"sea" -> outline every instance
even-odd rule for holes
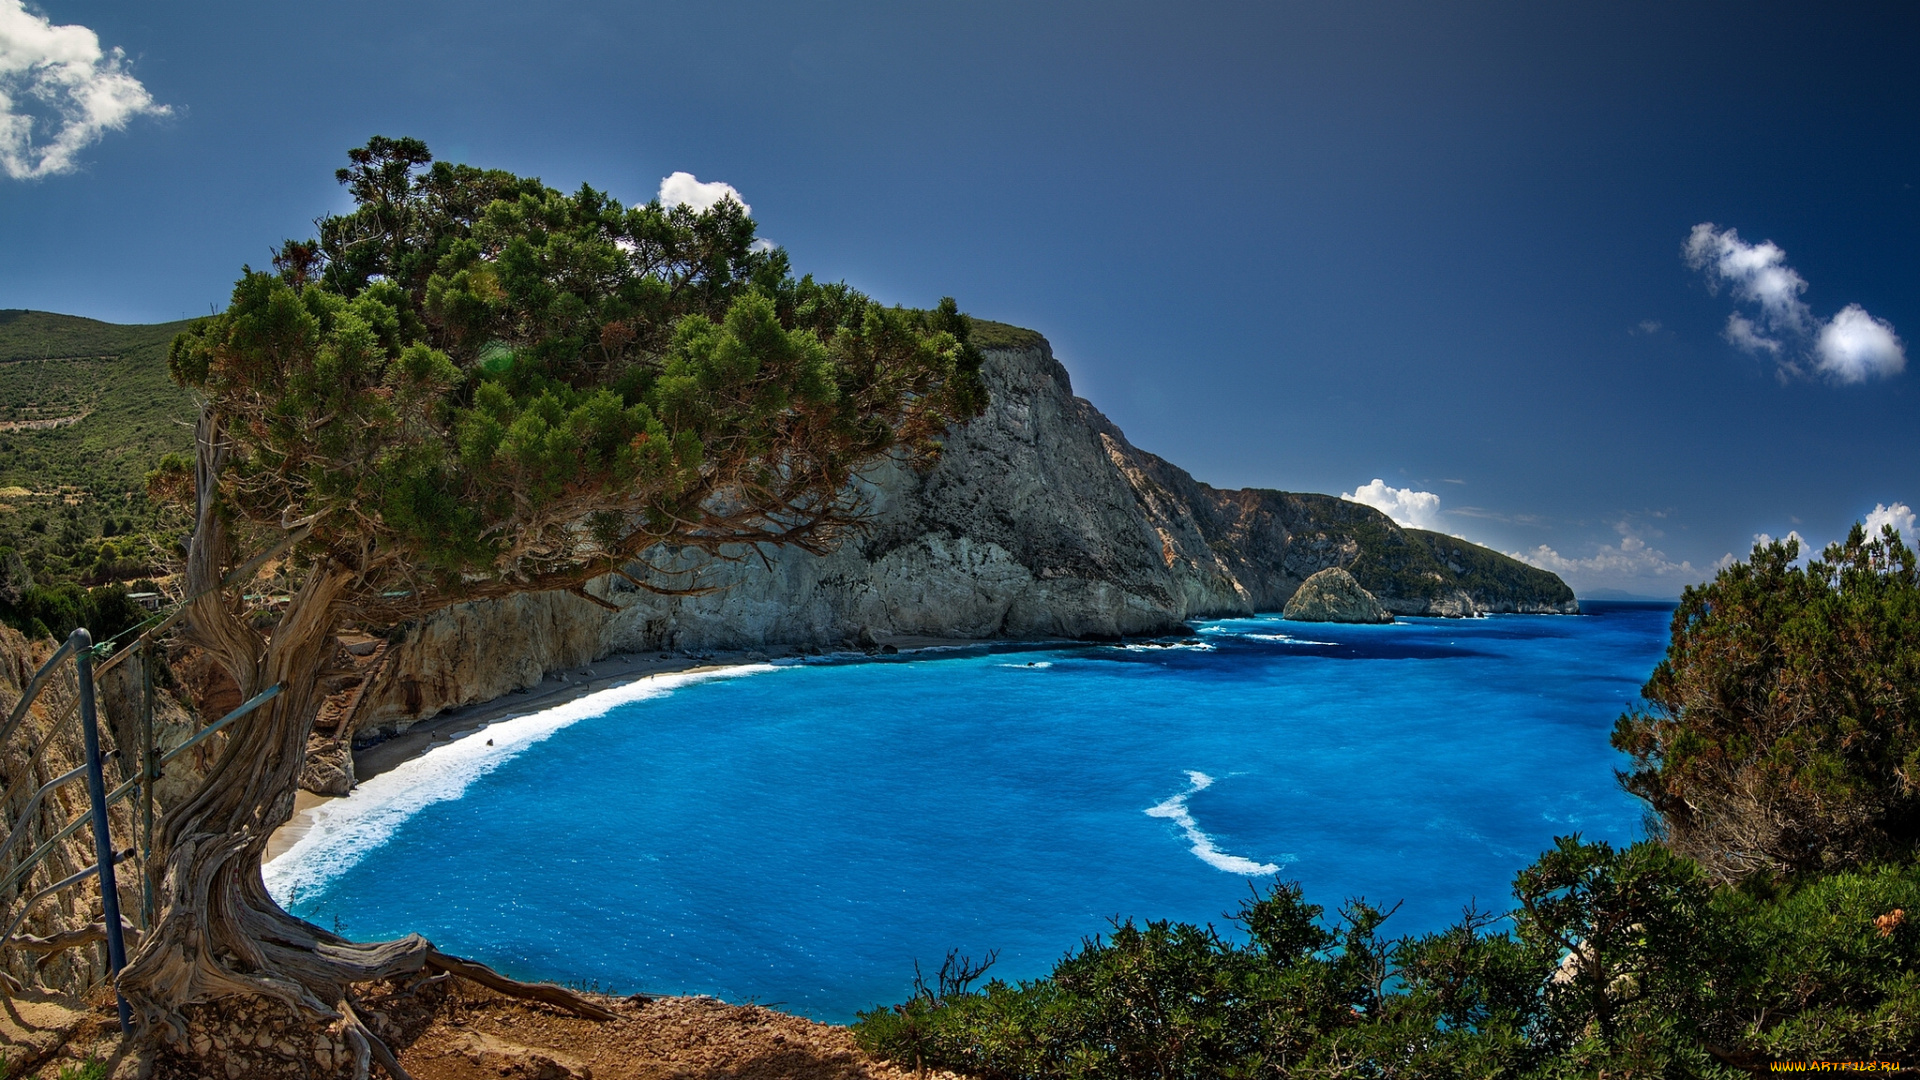
[[[1664,652],[1672,606],[1592,601],[1583,615],[1399,620],[1387,626],[1312,624],[1262,617],[1193,622],[1187,635],[1148,641],[926,651],[892,657],[818,657],[643,679],[492,725],[370,779],[317,812],[313,830],[265,869],[271,893],[293,913],[362,941],[422,932],[444,951],[483,961],[511,975],[618,993],[706,994],[837,1022],[909,995],[916,965],[930,977],[950,951],[998,957],[990,975],[1011,981],[1045,975],[1061,956],[1125,918],[1211,923],[1231,935],[1227,914],[1277,881],[1295,881],[1331,915],[1353,897],[1394,911],[1384,932],[1411,935],[1445,928],[1467,908],[1507,912],[1512,878],[1562,835],[1629,844],[1641,836],[1643,807],[1618,788],[1608,734]]]

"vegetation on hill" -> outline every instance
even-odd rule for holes
[[[1446,534],[1406,527],[1402,532],[1427,550],[1434,562],[1451,572],[1457,587],[1465,590],[1484,602],[1494,604],[1544,600],[1562,604],[1574,601],[1574,592],[1557,575],[1487,548]]]
[[[1686,595],[1674,618],[1670,651],[1642,692],[1649,705],[1621,716],[1614,739],[1636,762],[1622,783],[1653,806],[1655,836],[1623,850],[1567,836],[1514,878],[1514,909],[1501,917],[1470,911],[1444,932],[1395,939],[1383,933],[1387,912],[1354,900],[1331,917],[1288,883],[1252,897],[1233,917],[1238,933],[1182,924],[1125,921],[1070,953],[1042,980],[975,985],[985,971],[956,957],[908,1001],[863,1014],[855,1033],[866,1048],[905,1063],[946,1066],[986,1078],[1385,1077],[1741,1077],[1777,1061],[1900,1061],[1920,1040],[1920,887],[1913,820],[1915,681],[1920,669],[1920,590],[1913,553],[1890,532],[1870,540],[1859,528],[1810,566],[1794,567],[1792,545],[1768,545]]]
[[[1328,495],[1288,493],[1284,496],[1312,510],[1316,530],[1335,542],[1350,538],[1360,551],[1347,570],[1366,590],[1382,598],[1429,600],[1465,590],[1479,603],[1489,606],[1573,602],[1574,592],[1556,575],[1476,544],[1444,534],[1397,525],[1385,515],[1363,505]]]
[[[1045,338],[1038,332],[1028,329],[994,321],[974,318],[971,324],[971,342],[979,349],[1017,349],[1034,348],[1045,344]]]
[[[165,453],[181,451],[191,444],[192,395],[168,378],[166,359],[170,343],[190,322],[127,327],[38,311],[0,310],[0,621],[32,636],[63,635],[82,624],[101,634],[115,634],[139,618],[126,592],[150,591],[163,564],[177,557],[182,518],[147,500],[144,477]]]

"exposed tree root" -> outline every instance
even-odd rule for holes
[[[391,1080],[412,1080],[411,1076],[399,1063],[387,1044],[359,1018],[350,999],[343,999],[339,1006],[346,1021],[348,1034],[355,1047],[356,1068],[355,1080],[366,1080],[368,1070],[360,1063],[363,1051],[389,1073]]]
[[[561,987],[551,984],[531,984],[509,979],[480,964],[430,951],[427,961],[428,967],[460,977],[514,997],[537,1001],[564,1009],[587,1019],[605,1021],[617,1019],[616,1014]]]

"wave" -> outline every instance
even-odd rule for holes
[[[1337,646],[1341,643],[1299,638],[1284,634],[1245,633],[1240,636],[1253,640],[1289,644],[1296,644],[1320,646]]]
[[[1001,663],[996,666],[1005,668],[1022,669],[1044,669],[1053,666],[1051,661],[1033,661],[1035,662],[1015,663]]]
[[[1188,808],[1188,800],[1192,795],[1209,787],[1215,782],[1214,778],[1202,772],[1190,770],[1186,773],[1191,784],[1187,790],[1171,797],[1145,811],[1148,816],[1167,819],[1180,826],[1191,847],[1193,854],[1209,865],[1225,872],[1249,876],[1264,876],[1277,873],[1280,867],[1275,863],[1262,863],[1221,851],[1215,844],[1213,838],[1199,829]]]
[[[477,780],[566,727],[630,703],[664,696],[679,688],[700,682],[780,670],[773,664],[747,664],[706,671],[654,675],[594,693],[539,711],[496,722],[403,763],[356,786],[347,797],[331,800],[313,809],[310,829],[284,853],[262,866],[268,892],[285,908],[318,892],[393,836],[405,822],[432,804],[457,799]]]

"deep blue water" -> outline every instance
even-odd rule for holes
[[[1114,914],[1220,923],[1255,882],[1294,877],[1329,911],[1350,895],[1402,906],[1387,928],[1405,934],[1446,926],[1467,902],[1505,911],[1512,876],[1562,833],[1628,843],[1639,834],[1640,807],[1616,789],[1607,732],[1662,654],[1670,608],[1592,603],[1590,616],[1401,621],[1389,626],[1340,626],[1247,619],[1195,624],[1202,647],[1101,646],[948,654],[932,659],[765,664],[728,677],[653,679],[497,725],[366,782],[352,797],[329,804],[312,835],[267,869],[273,892],[296,913],[364,940],[414,932],[516,975],[770,1003],[830,1021],[906,995],[915,958],[935,969],[948,948],[1001,951],[996,976],[1034,977]]]

